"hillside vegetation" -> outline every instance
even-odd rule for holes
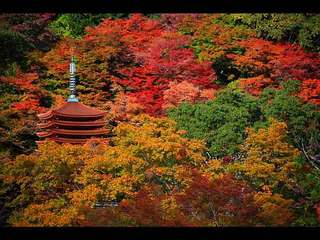
[[[320,226],[320,14],[102,14],[0,14],[0,224],[14,226],[287,226]],[[68,97],[69,66],[71,55],[76,57],[79,81],[77,86],[79,101],[107,112],[108,125],[113,135],[107,144],[94,139],[83,145],[61,145],[48,141],[37,148],[37,115],[61,104]]]

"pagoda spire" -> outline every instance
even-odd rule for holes
[[[70,66],[70,75],[69,86],[70,94],[67,100],[67,102],[79,102],[78,98],[76,96],[76,65],[74,57],[72,55]]]

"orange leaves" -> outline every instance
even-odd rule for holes
[[[294,218],[294,212],[289,208],[293,205],[293,200],[289,199],[289,200],[283,198],[282,194],[273,194],[270,192],[259,192],[254,195],[254,202],[259,206],[260,210],[256,217],[260,220],[263,225],[279,226],[284,225],[288,225]]]
[[[10,221],[14,227],[31,227],[40,226],[44,227],[71,226],[75,224],[78,220],[82,218],[79,214],[77,209],[73,207],[69,208],[65,208],[63,199],[57,199],[59,200],[53,199],[55,200],[50,200],[42,204],[31,204],[25,209],[23,211],[20,215],[11,217]]]
[[[64,41],[60,41],[55,47],[47,53],[46,54],[41,60],[46,66],[48,69],[48,73],[60,75],[63,75],[68,73],[69,66],[69,62],[72,55],[77,53],[78,52],[73,52],[74,49],[78,49],[76,47],[76,43],[78,43],[74,40],[69,38],[65,38]]]
[[[302,89],[299,95],[303,100],[318,104],[317,96],[319,95],[318,84],[317,84],[320,73],[320,55],[316,53],[307,53],[299,46],[290,44],[274,43],[270,41],[254,38],[253,38],[240,42],[240,46],[246,49],[243,55],[229,54],[228,57],[232,59],[243,75],[247,76],[248,78],[241,79],[240,85],[250,93],[257,95],[266,87],[272,84],[276,86],[278,85],[279,81],[293,79],[301,81]]]
[[[101,191],[99,187],[93,184],[91,184],[84,187],[84,188],[80,190],[76,190],[69,193],[68,196],[70,199],[70,203],[74,206],[78,207],[83,206],[87,206],[92,207],[96,201],[97,199],[98,194],[102,192]]]
[[[125,93],[121,92],[116,96],[115,102],[111,102],[108,104],[110,107],[110,115],[111,113],[113,119],[119,121],[123,121],[128,120],[135,115],[139,115],[138,114],[143,112],[144,109],[142,105],[138,103],[136,97],[124,94]]]
[[[99,26],[95,27],[87,28],[88,34],[83,38],[86,40],[91,41],[89,40],[100,39],[97,37],[103,37],[111,35],[111,39],[116,37],[120,38],[120,42],[127,43],[134,52],[142,50],[145,44],[155,37],[160,36],[162,32],[162,28],[159,22],[155,20],[149,19],[145,17],[141,14],[134,14],[128,19],[119,19],[115,20],[109,19],[104,20]]]
[[[15,182],[20,188],[21,192],[16,202],[26,199],[26,207],[20,207],[18,212],[11,217],[11,223],[16,226],[67,226],[82,223],[88,224],[86,215],[94,213],[98,219],[94,219],[93,225],[100,221],[110,224],[117,224],[175,226],[214,226],[260,224],[268,225],[289,223],[293,216],[288,208],[292,202],[277,194],[272,194],[270,188],[262,187],[263,192],[257,194],[245,181],[239,180],[228,174],[219,160],[209,160],[202,157],[205,147],[202,141],[184,139],[181,132],[175,129],[175,123],[165,118],[154,118],[147,115],[138,115],[126,123],[120,123],[114,130],[117,136],[112,139],[112,147],[93,141],[83,146],[64,145],[48,142],[40,145],[38,152],[25,156],[20,156],[10,167],[9,173],[5,180],[11,183]],[[267,180],[291,182],[287,176],[292,169],[290,160],[295,156],[295,149],[282,141],[287,127],[282,123],[273,121],[269,129],[261,129],[257,132],[249,131],[249,136],[243,148],[248,155],[244,161],[245,169],[240,168],[247,177],[264,179],[266,172]],[[118,202],[120,207],[97,210],[93,208],[99,203],[104,204],[110,202]],[[260,166],[265,162],[272,165],[272,173]],[[258,170],[253,173],[249,168]],[[98,215],[105,210],[105,214]],[[81,211],[86,208],[86,212]]]
[[[193,46],[200,60],[204,61],[209,60],[214,62],[217,59],[233,51],[239,47],[239,41],[246,38],[255,36],[254,31],[243,28],[237,27],[232,27],[229,25],[225,25],[216,23],[219,16],[218,14],[213,14],[202,18],[193,28],[194,33],[192,37],[193,42]]]
[[[260,75],[256,77],[247,78],[243,78],[239,80],[239,86],[247,92],[255,96],[259,96],[263,90],[264,88],[268,87],[275,82],[272,79],[264,77],[263,75]]]
[[[30,111],[31,112],[41,112],[45,110],[45,108],[40,106],[40,99],[43,93],[43,91],[40,87],[36,85],[36,83],[39,79],[39,77],[37,73],[25,73],[21,72],[18,68],[18,71],[15,76],[10,76],[6,77],[4,76],[0,76],[0,83],[4,83],[18,87],[18,91],[22,90],[25,94],[19,102],[15,103],[12,104],[11,107],[20,111],[26,112]]]
[[[74,224],[84,219],[79,210],[84,207],[93,207],[100,202],[104,203],[112,201],[119,202],[123,199],[134,198],[138,190],[150,184],[156,184],[164,191],[171,192],[180,190],[188,185],[189,181],[191,168],[202,164],[204,160],[202,153],[205,147],[203,142],[196,140],[189,140],[182,137],[181,132],[175,129],[175,123],[169,119],[161,118],[153,118],[147,115],[142,115],[134,118],[129,122],[120,124],[113,130],[117,135],[112,142],[112,147],[92,140],[84,146],[72,145],[61,145],[47,141],[40,145],[38,151],[27,156],[21,155],[7,167],[5,181],[11,184],[15,183],[19,188],[20,193],[14,201],[18,210],[12,217],[11,224],[18,226],[64,226]],[[166,212],[174,215],[173,202],[164,202],[163,206]]]
[[[272,42],[260,39],[254,38],[242,41],[238,44],[246,49],[244,55],[231,54],[227,56],[232,58],[236,65],[240,67],[242,71],[252,76],[263,74],[269,71],[271,67],[270,62],[276,54],[279,55],[283,50],[280,45],[273,44]]]
[[[164,93],[164,101],[165,103],[164,108],[168,108],[178,106],[180,103],[185,102],[194,103],[198,101],[203,101],[211,99],[213,99],[214,95],[216,91],[215,89],[208,89],[202,90],[197,86],[193,84],[186,81],[185,81],[178,83],[170,82],[169,85],[169,89],[165,90]]]
[[[299,98],[300,97],[305,101],[320,105],[320,79],[309,79],[307,80],[302,81],[301,86],[301,90],[299,94]]]
[[[146,186],[137,193],[134,199],[130,200],[123,200],[120,204],[121,214],[126,215],[130,220],[136,224],[133,225],[144,226],[181,226],[189,225],[180,210],[174,198],[163,194],[161,190],[158,186],[150,184],[150,186]]]
[[[39,97],[30,95],[26,95],[22,100],[17,103],[12,104],[11,107],[20,111],[27,112],[43,112],[47,109],[43,107],[40,107]]]
[[[35,86],[36,85],[32,84],[38,80],[38,75],[35,73],[24,73],[18,70],[16,76],[10,76],[6,77],[4,76],[0,76],[0,82],[2,82],[14,85],[20,88],[25,91],[32,92],[37,93],[35,92],[39,91],[39,87]]]

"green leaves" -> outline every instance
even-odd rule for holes
[[[93,26],[98,25],[101,21],[102,19],[109,18],[117,18],[126,16],[126,14],[121,13],[117,13],[91,14],[83,13],[79,14],[69,13],[64,13],[66,14],[61,14],[57,19],[50,24],[51,29],[58,35],[60,36],[67,37],[80,38],[86,33],[85,28],[89,26]]]
[[[14,73],[15,71],[11,69],[11,72],[9,68],[14,68],[14,63],[18,63],[24,67],[26,66],[26,56],[27,52],[31,49],[32,45],[28,42],[26,40],[22,34],[14,32],[7,30],[1,30],[0,33],[0,60],[1,58],[0,65],[0,75],[7,73],[10,75],[10,72]]]
[[[169,110],[168,115],[176,121],[178,127],[187,131],[186,136],[192,138],[205,139],[209,148],[211,154],[215,157],[220,157],[225,155],[234,154],[238,151],[238,145],[241,144],[245,136],[245,128],[253,125],[254,122],[259,118],[261,114],[258,106],[258,102],[251,96],[240,91],[230,87],[220,91],[215,99],[209,102],[205,103],[191,105],[186,103],[180,105],[178,108]]]
[[[315,14],[303,14],[299,13],[283,14],[272,14],[234,14],[225,16],[224,21],[231,23],[238,26],[240,25],[244,25],[255,30],[257,33],[258,37],[262,37],[269,40],[283,41],[287,41],[291,43],[298,43],[304,48],[308,50],[315,51],[320,51],[319,44],[320,29],[319,25],[320,19],[319,15]]]
[[[263,114],[266,118],[271,117],[284,121],[288,124],[289,135],[292,143],[301,150],[305,149],[309,154],[314,155],[319,154],[320,130],[320,115],[315,105],[303,103],[301,100],[293,95],[295,92],[299,91],[298,82],[296,81],[288,81],[282,85],[283,89],[281,90],[267,89],[263,92],[260,100]]]

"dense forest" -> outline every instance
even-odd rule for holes
[[[320,14],[75,14],[45,14],[0,14],[0,225],[19,226],[320,226]],[[37,146],[37,115],[62,104],[68,96],[69,68],[71,55],[76,58],[78,73],[77,92],[81,102],[106,112],[106,126],[112,133],[107,143],[94,138],[83,145],[59,144],[48,140]]]

